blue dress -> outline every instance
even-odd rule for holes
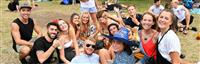
[[[128,53],[124,51],[120,53],[115,53],[115,58],[113,64],[135,64],[135,60],[136,61],[133,55],[131,54],[132,55],[128,55]]]

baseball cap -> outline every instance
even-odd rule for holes
[[[26,3],[21,4],[19,8],[19,9],[26,8],[32,9],[32,7],[27,3],[29,2],[24,2]]]

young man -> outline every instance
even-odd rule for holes
[[[128,12],[130,16],[126,19],[125,20],[124,22],[126,26],[127,25],[131,27],[131,28],[135,27],[139,27],[139,29],[141,29],[140,22],[141,18],[142,20],[142,15],[141,14],[137,14],[136,11],[135,6],[128,6],[127,9],[128,7]]]
[[[95,47],[95,42],[94,42],[90,40],[85,40],[84,49],[83,53],[81,54],[79,55],[81,56],[77,56],[73,58],[70,64],[84,64],[82,63],[87,64],[99,64],[100,63],[99,60],[99,56],[98,55],[94,53]]]
[[[160,4],[160,0],[154,0],[154,5],[151,6],[148,11],[153,14],[157,17],[160,13],[163,9],[164,11],[164,6]]]
[[[11,24],[11,33],[13,41],[13,49],[17,52],[19,53],[19,58],[21,62],[26,64],[26,62],[25,57],[29,54],[29,50],[30,52],[32,45],[33,47],[33,42],[30,41],[32,38],[33,29],[37,34],[37,37],[40,37],[42,34],[39,27],[33,19],[29,17],[31,12],[31,8],[33,8],[26,3],[25,3],[21,5],[19,9],[20,17],[14,20]]]
[[[185,28],[184,32],[182,33],[187,34],[187,31],[186,31],[189,27],[189,26],[193,21],[193,16],[191,16],[189,10],[182,5],[178,5],[179,3],[179,1],[177,0],[172,0],[171,5],[172,5],[172,9],[174,13],[178,19],[178,20],[177,24],[179,28]],[[180,31],[183,31],[183,29],[180,29]]]
[[[30,64],[38,64],[36,63],[46,64],[51,63],[52,58],[54,50],[57,50],[55,49],[59,46],[59,42],[58,40],[54,40],[56,37],[58,33],[58,27],[57,23],[51,22],[47,24],[47,35],[41,37],[36,40],[34,44],[32,49],[31,50],[30,56],[31,56],[30,60],[29,61]]]

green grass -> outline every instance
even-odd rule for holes
[[[9,1],[1,0],[0,3],[0,36],[0,64],[19,64],[18,55],[12,48],[12,41],[10,33],[10,24],[13,20],[19,16],[19,13],[6,11],[7,10],[7,5]],[[45,28],[44,28],[47,23],[48,22],[53,19],[56,19],[61,18],[65,20],[69,20],[69,16],[73,13],[75,12],[80,13],[78,4],[74,5],[59,5],[59,1],[57,0],[58,1],[46,2],[38,2],[39,7],[38,7],[32,11],[31,17],[38,23],[41,28],[42,26],[42,30],[45,34]],[[195,36],[196,32],[189,31],[188,35],[183,35],[182,33],[178,33],[178,35],[181,41],[182,51],[185,55],[186,53],[186,57],[184,60],[188,61],[192,63],[195,63],[200,60],[200,51],[199,45],[200,47],[200,41],[195,40]],[[127,4],[131,4],[131,5],[135,4],[138,12],[145,12],[149,8],[152,3],[152,1],[150,0],[122,0],[124,1],[120,1],[120,3]],[[199,31],[200,29],[200,20],[198,20],[200,17],[200,15],[193,15],[195,16],[194,23],[190,26],[194,26],[198,28]]]

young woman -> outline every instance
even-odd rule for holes
[[[60,48],[58,46],[59,52],[59,56],[60,58],[59,59],[63,61],[65,63],[69,63],[75,55],[79,55],[79,50],[75,35],[74,28],[68,23],[62,20],[56,20],[57,24],[58,23],[60,30],[60,32],[58,36],[58,39],[61,45]],[[61,61],[58,63],[63,63]],[[75,48],[75,52],[74,50]]]
[[[141,61],[142,64],[146,64],[144,62],[149,59],[153,56],[154,59],[156,59],[156,44],[158,32],[156,30],[157,25],[156,24],[156,20],[155,16],[151,13],[150,12],[146,12],[145,14],[144,12],[141,22],[142,28],[140,32],[139,30],[140,39],[141,43],[140,44],[140,48],[142,52],[142,54],[143,52],[145,56],[144,57]]]
[[[108,37],[108,38],[113,40],[112,45],[113,48],[115,52],[115,57],[113,63],[114,64],[135,64],[135,58],[133,57],[131,48],[133,44],[130,40],[129,42],[128,36],[129,30],[125,28],[120,28],[120,30],[116,32],[113,36],[109,36],[105,35],[104,36]]]
[[[76,38],[78,38],[80,33],[80,26],[81,26],[80,22],[80,18],[79,14],[75,13],[73,13],[70,17],[70,23],[74,29],[75,31]]]
[[[82,23],[80,30],[81,28],[80,38],[83,40],[90,38],[95,38],[95,36],[96,36],[98,32],[97,33],[96,27],[92,22],[90,17],[89,12],[83,12],[81,16],[81,25]]]
[[[157,23],[160,30],[160,32],[158,36],[158,45],[157,49],[158,47],[157,52],[157,63],[160,64],[180,64],[180,63],[181,47],[179,38],[178,37],[174,31],[172,30],[170,29],[172,29],[174,24],[173,23],[177,22],[174,19],[176,18],[173,13],[173,11],[169,10],[165,10],[163,11],[162,11],[160,15],[158,17]]]

